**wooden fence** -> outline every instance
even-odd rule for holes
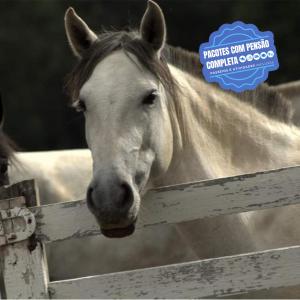
[[[26,181],[0,189],[0,230],[0,288],[2,297],[13,298],[200,298],[228,296],[260,289],[291,286],[300,284],[300,246],[290,247],[237,255],[123,272],[53,282],[49,282],[43,244],[100,234],[98,225],[91,216],[83,200],[40,206],[35,191],[34,181]],[[138,225],[140,229],[165,223],[176,223],[214,216],[299,204],[300,200],[300,167],[293,167],[257,173],[166,187],[150,191],[143,200],[144,209]]]

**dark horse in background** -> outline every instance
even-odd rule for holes
[[[6,185],[9,183],[8,172],[8,165],[10,160],[13,156],[13,152],[15,148],[15,146],[13,142],[5,135],[3,131],[4,115],[4,111],[2,101],[2,96],[0,92],[0,186]]]

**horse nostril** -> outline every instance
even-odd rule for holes
[[[137,173],[135,176],[135,182],[137,186],[141,186],[140,185],[142,182],[144,177],[144,173],[138,172]]]
[[[125,182],[121,184],[121,188],[122,194],[121,192],[119,203],[122,208],[126,208],[130,207],[133,201],[133,193],[132,189],[128,183]]]
[[[91,208],[95,208],[95,206],[93,202],[92,193],[93,195],[93,188],[91,187],[89,187],[87,191],[87,195],[86,197],[87,203]]]

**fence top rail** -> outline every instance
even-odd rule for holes
[[[137,228],[145,227],[168,223],[178,223],[208,217],[252,211],[300,203],[300,166],[285,168],[235,176],[169,186],[151,190],[147,193],[142,202],[145,207],[141,212]],[[100,234],[99,226],[87,208],[85,200],[78,200],[33,207],[29,209],[35,214],[37,225],[36,236],[41,241],[45,243]]]
[[[230,177],[165,187],[149,191],[142,201],[145,208],[141,211],[137,228],[141,228],[166,223],[176,223],[214,216],[239,213],[300,203],[300,166],[292,167]],[[89,211],[84,200],[78,200],[69,202],[60,203],[30,208],[35,213],[37,224],[36,236],[44,243],[100,234],[99,227]]]

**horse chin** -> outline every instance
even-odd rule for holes
[[[126,237],[134,233],[135,229],[135,222],[126,227],[118,228],[111,228],[109,229],[101,228],[101,231],[104,236],[110,238],[119,238]]]

